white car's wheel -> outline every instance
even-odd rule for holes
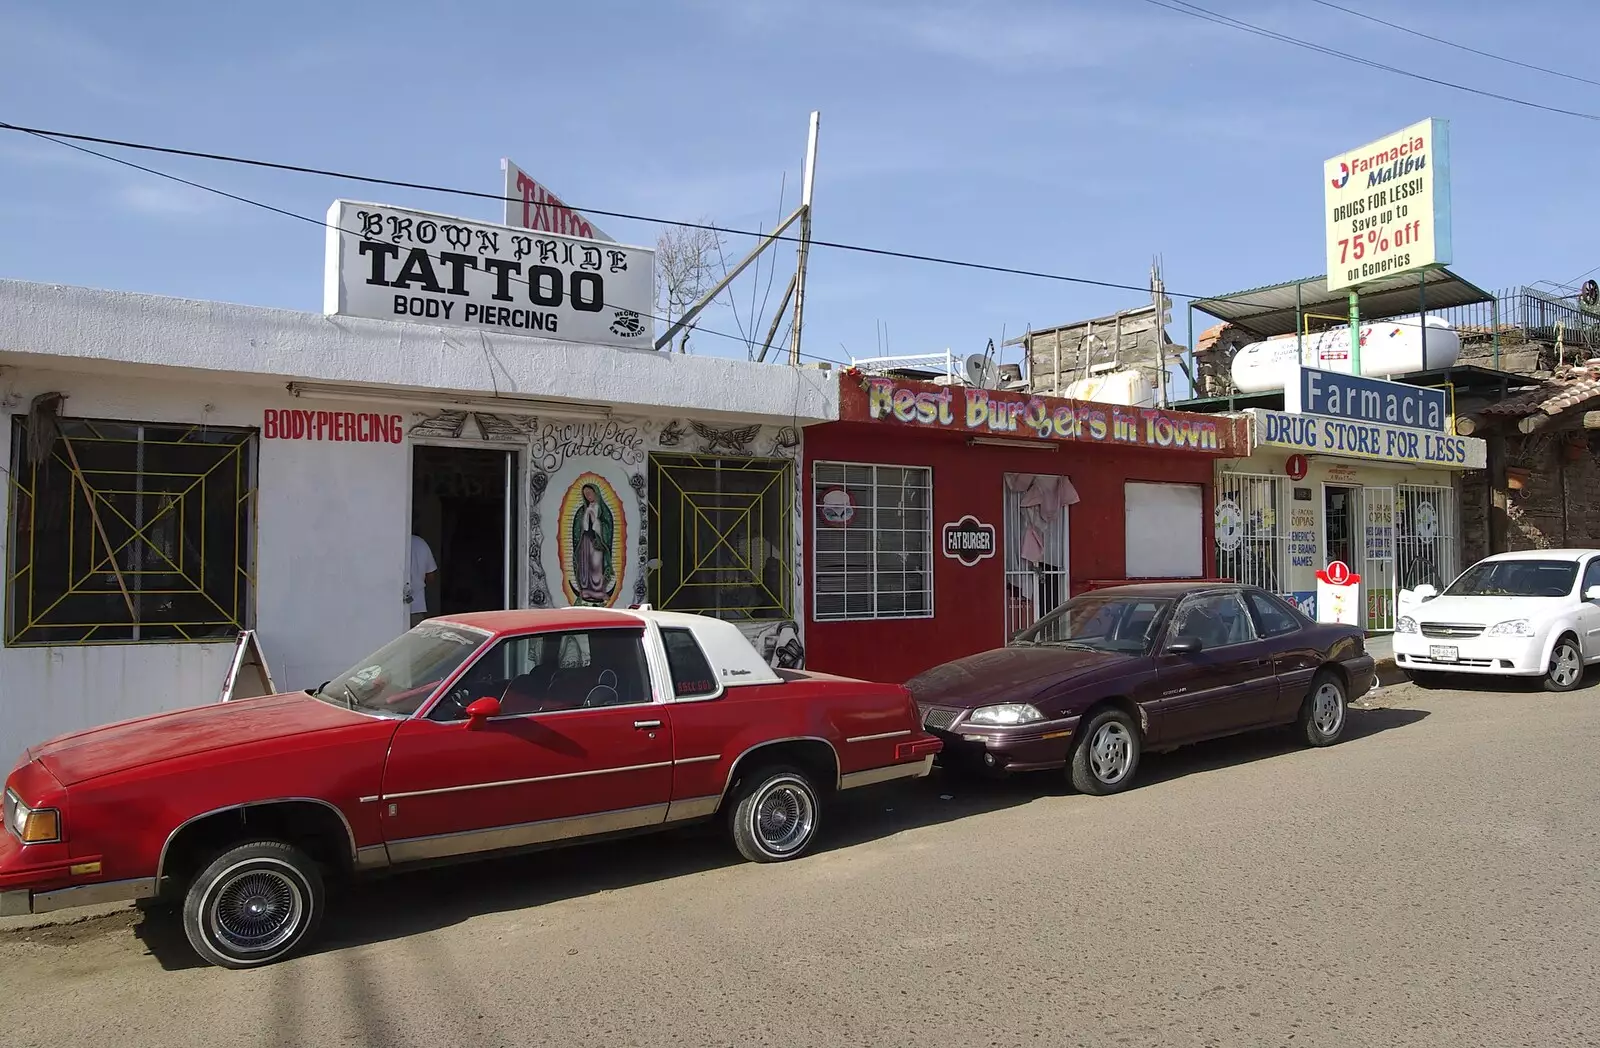
[[[1543,683],[1546,690],[1556,692],[1565,692],[1573,690],[1582,682],[1584,667],[1582,655],[1576,639],[1569,634],[1559,638],[1553,648]]]

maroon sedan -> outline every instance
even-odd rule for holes
[[[1260,728],[1293,725],[1297,736],[1313,747],[1336,743],[1345,728],[1347,702],[1375,687],[1375,667],[1357,627],[1315,623],[1269,591],[1234,584],[1165,583],[1116,587],[1090,592],[1067,601],[1003,648],[963,658],[928,670],[908,682],[927,728],[945,741],[941,765],[1002,773],[1067,768],[1073,785],[1084,794],[1110,794],[1126,788],[1134,778],[1142,751],[1165,751],[1181,745]]]

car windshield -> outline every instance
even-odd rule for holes
[[[461,666],[488,639],[484,633],[438,622],[424,622],[389,643],[345,673],[331,680],[313,693],[317,697],[334,704],[406,717],[415,712],[441,682]]]
[[[1457,578],[1445,591],[1445,596],[1562,597],[1571,593],[1579,567],[1575,561],[1556,560],[1513,559],[1480,561]]]
[[[1022,645],[1060,645],[1134,654],[1147,653],[1153,645],[1160,622],[1172,602],[1167,599],[1108,596],[1089,594],[1071,599],[1031,627],[1019,633],[1013,642]]]

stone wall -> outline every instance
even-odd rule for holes
[[[1550,433],[1491,435],[1491,463],[1496,458],[1493,442],[1502,442],[1505,467],[1526,472],[1525,488],[1519,492],[1510,492],[1502,479],[1497,485],[1498,493],[1491,493],[1487,471],[1469,471],[1462,475],[1461,501],[1463,566],[1494,552],[1552,548],[1600,548],[1600,432],[1577,431],[1578,444],[1569,443],[1569,433]],[[1505,517],[1502,548],[1493,548],[1490,523],[1494,501],[1503,502]]]

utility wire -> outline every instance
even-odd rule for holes
[[[1157,7],[1317,52],[1368,67],[1436,85],[1534,109],[1600,123],[1600,115],[1556,107],[1432,77],[1376,61],[1299,38],[1276,32],[1251,23],[1222,14],[1183,0],[1176,0],[1170,3],[1163,0],[1144,0]]]
[[[83,142],[345,180],[356,182],[503,202],[521,202],[521,198],[439,185],[404,181],[216,153],[205,152],[12,124],[0,119],[0,128],[66,144]],[[1121,283],[840,242],[812,239],[811,246],[989,272],[1148,294],[1149,286]],[[677,226],[761,239],[768,235],[762,232],[568,204],[569,209],[585,213],[662,225]],[[1186,295],[1168,291],[1168,297],[1190,300],[1206,299],[1212,295]],[[799,236],[779,235],[774,241],[800,243]],[[104,154],[85,149],[93,155],[114,159]],[[171,177],[162,172],[150,172]]]
[[[358,236],[355,231],[331,224],[324,220],[284,209],[252,198],[236,194],[167,172],[94,150],[70,141],[60,141],[43,132],[37,132],[0,122],[0,127],[23,131],[47,141],[135,170],[169,180],[180,184],[322,228]],[[719,336],[748,345],[747,340],[743,337],[696,325],[690,330]],[[800,355],[842,366],[847,366],[837,359],[802,352]],[[671,324],[670,320],[647,310],[641,312],[655,320]],[[527,280],[508,275],[509,282],[527,286]],[[438,255],[426,252],[432,258],[439,259]]]
[[[1421,38],[1504,63],[1586,84],[1600,87],[1600,81],[1590,79],[1558,70],[1522,61],[1469,46],[1402,25],[1326,0],[1311,0],[1311,2]]]

